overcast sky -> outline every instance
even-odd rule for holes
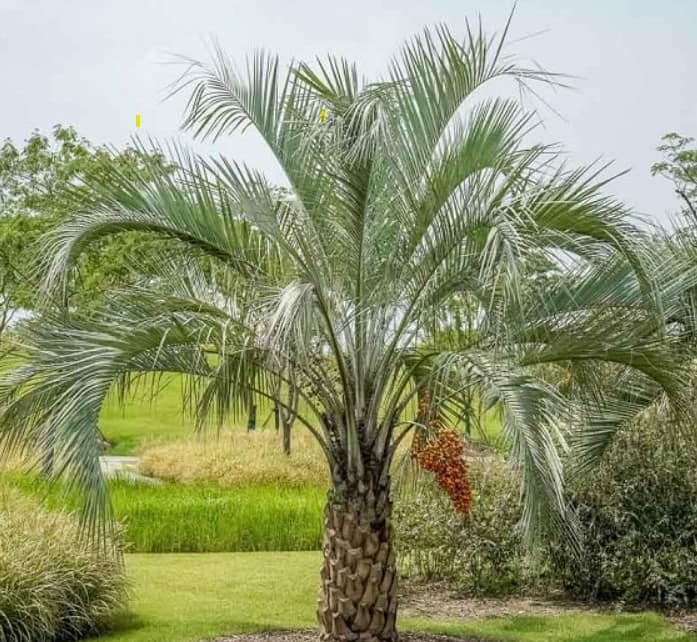
[[[513,4],[508,0],[466,1],[444,0],[351,0],[333,3],[327,0],[194,0],[138,1],[0,0],[0,138],[24,139],[33,129],[49,130],[56,123],[69,124],[96,143],[124,144],[135,132],[135,113],[142,114],[141,135],[162,138],[179,137],[182,100],[163,101],[166,86],[176,75],[176,69],[163,63],[173,53],[205,58],[210,38],[216,38],[232,57],[241,60],[258,47],[278,52],[285,59],[311,59],[315,54],[338,53],[356,61],[368,77],[380,74],[402,40],[430,24],[445,21],[455,33],[463,30],[464,18],[476,18],[480,12],[487,29],[501,29]],[[649,166],[658,158],[655,148],[662,134],[672,130],[697,137],[697,0],[519,0],[512,29],[511,50],[550,69],[574,75],[576,89],[546,96],[560,116],[546,110],[546,128],[538,133],[541,141],[562,143],[573,163],[587,163],[596,159],[615,160],[616,170],[632,170],[614,184],[611,190],[639,213],[662,220],[678,206],[668,182],[649,176]],[[244,159],[274,176],[272,162],[254,139],[246,138],[218,144],[215,150]]]

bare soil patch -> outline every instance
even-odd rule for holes
[[[571,614],[594,610],[589,606],[568,601],[545,598],[477,598],[460,596],[442,584],[416,584],[408,583],[402,585],[402,594],[400,598],[400,617],[411,617],[430,618],[440,620],[470,620],[523,615],[534,615],[545,616]]]

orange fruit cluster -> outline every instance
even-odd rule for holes
[[[472,496],[469,477],[468,468],[464,458],[464,448],[461,440],[455,431],[443,425],[438,413],[430,407],[430,397],[425,393],[419,400],[420,411],[422,418],[427,412],[429,417],[428,424],[434,436],[427,440],[420,433],[415,433],[413,439],[411,447],[411,455],[423,469],[433,473],[438,484],[448,495],[456,512],[465,514],[470,512],[472,501]]]

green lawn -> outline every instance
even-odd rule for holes
[[[123,409],[118,405],[114,396],[109,397],[103,408],[100,419],[100,427],[103,434],[114,444],[109,454],[126,455],[135,453],[141,444],[148,441],[172,441],[192,434],[194,430],[193,421],[182,414],[182,389],[180,381],[173,377],[169,384],[161,390],[154,401],[149,400],[149,388],[137,391]]]
[[[455,623],[434,623],[422,620],[407,622],[403,629],[430,631],[435,633],[459,636],[476,636],[485,640],[500,642],[695,642],[695,637],[677,630],[661,616],[653,613],[614,615],[594,614],[536,617],[532,616],[499,618],[464,625]]]
[[[100,430],[112,442],[113,446],[109,453],[115,455],[128,455],[137,453],[140,446],[145,443],[155,441],[161,442],[172,441],[193,435],[195,428],[193,419],[182,412],[183,390],[180,376],[171,375],[165,379],[166,385],[162,386],[155,397],[151,399],[151,388],[147,381],[138,388],[129,398],[125,408],[120,408],[115,395],[108,396],[100,417]],[[257,409],[257,425],[260,429],[265,422],[267,427],[273,427],[270,404],[264,404]],[[234,417],[231,423],[243,427],[247,426],[247,416]]]
[[[182,411],[182,385],[180,376],[172,375],[162,380],[167,384],[161,386],[156,397],[152,398],[150,385],[147,378],[129,399],[125,408],[121,408],[113,394],[108,398],[103,408],[100,418],[100,427],[103,433],[114,445],[108,454],[121,455],[135,454],[141,445],[150,441],[167,442],[190,436],[194,433],[194,423],[191,417],[185,416]],[[496,410],[484,414],[483,419],[484,441],[494,444],[500,439],[500,421]],[[272,410],[270,402],[259,406],[257,410],[257,424],[258,428],[273,426]],[[231,424],[243,427],[247,426],[247,417],[242,415],[232,419]],[[482,435],[474,434],[474,439],[481,439]],[[411,408],[408,412],[415,412],[415,408]]]
[[[193,642],[218,635],[265,629],[313,627],[315,623],[314,610],[316,601],[320,560],[319,552],[304,553],[244,553],[157,555],[140,554],[127,556],[128,570],[133,583],[132,616],[123,620],[120,630],[98,639],[110,642]],[[632,615],[580,615],[557,617],[525,617],[505,618],[465,624],[440,623],[424,620],[402,620],[402,630],[428,630],[432,632],[513,642],[695,642],[695,638],[674,629],[660,616],[647,613]]]
[[[200,554],[137,554],[127,556],[127,567],[134,586],[133,601],[134,627],[102,638],[111,642],[186,642],[227,633],[273,628],[292,628],[313,626],[320,564],[319,552],[306,553],[234,553]]]

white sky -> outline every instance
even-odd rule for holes
[[[142,114],[141,136],[177,138],[183,100],[163,101],[166,85],[176,76],[176,69],[162,63],[171,52],[205,58],[208,42],[213,36],[238,61],[258,47],[278,52],[285,59],[308,59],[331,51],[357,61],[367,76],[379,74],[402,40],[428,25],[443,21],[460,33],[466,17],[474,20],[480,12],[488,29],[501,29],[511,8],[510,0],[478,2],[447,0],[352,0],[332,3],[326,0],[185,0],[149,1],[141,0],[0,0],[0,138],[24,139],[35,127],[47,132],[56,122],[72,126],[96,143],[124,144],[135,131],[135,113]],[[667,181],[649,176],[649,167],[658,157],[655,149],[661,135],[672,130],[697,137],[697,0],[519,0],[512,30],[513,39],[545,32],[511,45],[524,59],[534,59],[548,69],[578,76],[575,90],[546,96],[562,117],[547,111],[546,129],[538,133],[543,142],[562,142],[573,163],[615,159],[615,169],[631,169],[630,174],[617,180],[611,190],[640,213],[662,221],[678,204]],[[219,143],[214,151],[241,158],[274,175],[273,164],[255,140],[248,137]]]

